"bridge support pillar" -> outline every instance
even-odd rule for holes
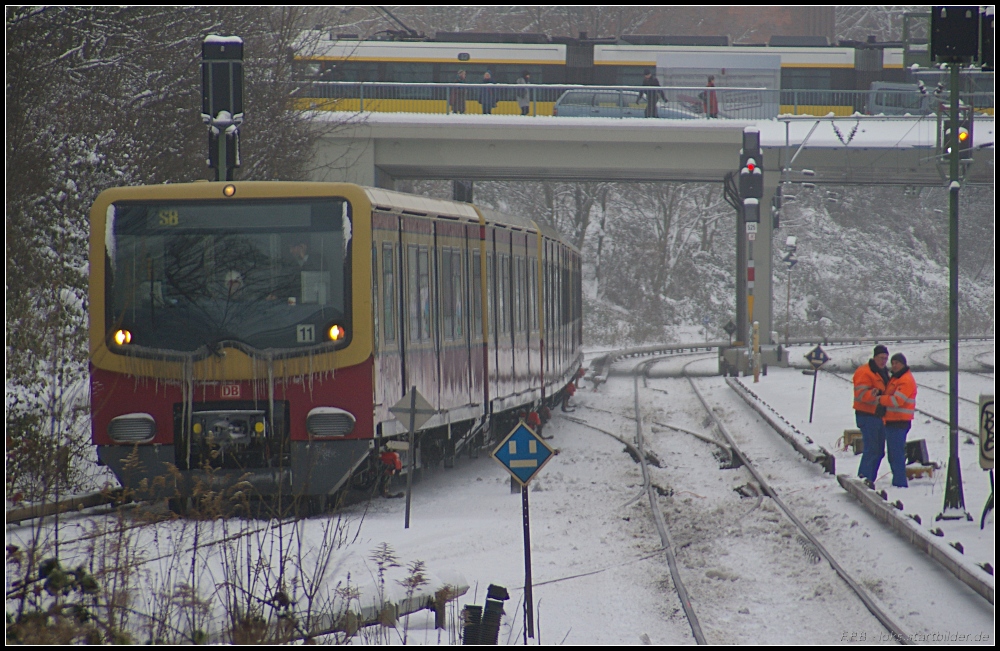
[[[319,182],[341,182],[395,190],[396,178],[376,165],[376,142],[360,126],[351,128],[344,126],[334,134],[320,136],[321,143],[314,147],[314,155],[308,180]]]
[[[452,180],[452,199],[459,202],[472,203],[473,201],[473,193],[474,185],[473,181],[459,180]]]

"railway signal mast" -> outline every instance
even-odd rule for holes
[[[962,66],[987,60],[980,43],[981,27],[987,19],[992,31],[992,16],[981,15],[979,6],[934,6],[931,13],[931,34],[930,53],[933,60],[950,67],[950,116],[944,141],[950,165],[949,292],[949,411],[950,451],[943,508],[937,519],[972,519],[965,506],[958,447],[958,234],[960,167],[964,151],[968,151],[971,157],[972,139],[971,106],[968,112],[968,122],[964,123],[960,116],[959,73]]]
[[[760,144],[760,131],[753,127],[746,127],[743,133],[743,146],[740,154],[739,193],[743,201],[742,216],[746,231],[747,263],[746,268],[747,314],[742,333],[749,334],[746,328],[751,326],[756,333],[755,322],[753,318],[755,275],[754,244],[761,219],[760,214],[760,201],[763,196],[763,159]],[[760,367],[759,353],[759,335],[751,335],[747,340],[751,343],[750,358],[756,381]]]
[[[215,181],[232,181],[234,169],[240,166],[239,145],[239,128],[243,121],[243,41],[240,37],[209,35],[203,40],[202,55],[202,120],[209,128],[209,167],[216,170]]]

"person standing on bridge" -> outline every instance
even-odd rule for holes
[[[466,89],[459,86],[451,88],[449,103],[452,113],[464,114],[466,110]],[[466,79],[466,70],[458,70],[455,84],[464,84]]]
[[[703,112],[710,118],[718,118],[718,103],[715,87],[715,79],[714,75],[708,76],[706,87],[710,90],[703,91],[701,94],[703,98]]]
[[[879,399],[880,411],[884,413],[885,437],[889,464],[892,471],[892,485],[898,487],[908,487],[906,473],[906,438],[914,418],[917,390],[916,382],[908,366],[905,356],[901,353],[895,353],[891,359],[891,376],[886,389]]]
[[[885,410],[879,410],[879,397],[885,393],[889,382],[889,373],[886,366],[889,356],[887,346],[877,345],[874,349],[872,358],[856,370],[853,377],[854,395],[854,407],[857,425],[862,434],[863,451],[857,475],[862,478],[873,488],[881,461],[885,454],[885,427],[882,417]]]
[[[486,85],[481,90],[481,100],[483,114],[487,115],[491,114],[496,105],[496,89]],[[484,74],[482,84],[496,84],[492,79],[490,71],[487,70]]]
[[[527,88],[517,89],[517,100],[521,111],[521,115],[524,116],[528,115],[530,104],[529,90]],[[531,76],[528,71],[524,71],[521,77],[517,79],[516,84],[531,84]]]
[[[665,101],[666,99],[662,91],[658,90],[645,90],[640,93],[640,100],[644,94],[647,102],[645,112],[645,117],[658,117],[657,112],[657,103],[661,97]],[[658,79],[648,67],[644,72],[643,86],[660,87],[660,83]]]

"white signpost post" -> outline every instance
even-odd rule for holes
[[[408,426],[408,462],[405,515],[404,528],[408,528],[410,519],[412,480],[415,469],[415,457],[416,453],[415,438],[415,430],[423,426],[437,411],[413,386],[389,411],[401,422]]]
[[[525,645],[528,637],[534,638],[534,624],[531,567],[528,484],[557,452],[522,421],[500,442],[492,454],[493,458],[501,464],[521,486],[525,569]]]

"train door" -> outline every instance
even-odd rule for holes
[[[408,387],[413,385],[424,397],[438,408],[438,371],[436,343],[437,326],[436,322],[434,270],[434,240],[432,222],[426,219],[403,217],[400,237],[404,263],[401,269],[405,282],[401,290],[405,292],[405,312],[400,315],[404,322],[405,348],[404,362],[406,366]]]
[[[439,383],[441,394],[441,404],[443,408],[454,408],[468,404],[470,388],[470,359],[466,318],[467,307],[465,288],[465,226],[454,222],[436,221],[438,269],[439,323],[438,330],[440,334]]]
[[[399,254],[399,219],[393,215],[382,213],[373,213],[373,240],[372,260],[373,282],[373,322],[375,330],[375,412],[376,422],[385,422],[393,418],[387,410],[403,395],[405,380],[403,341],[401,334],[399,283],[400,279]]]
[[[484,261],[482,253],[485,249],[485,243],[479,239],[479,233],[469,233],[469,289],[470,299],[469,322],[471,358],[470,371],[472,378],[473,393],[471,397],[472,402],[482,401],[483,409],[487,409],[489,400],[488,353],[489,349],[488,338],[483,329],[488,326],[488,319],[484,321],[483,312],[485,296],[483,290],[484,275],[483,270]]]

